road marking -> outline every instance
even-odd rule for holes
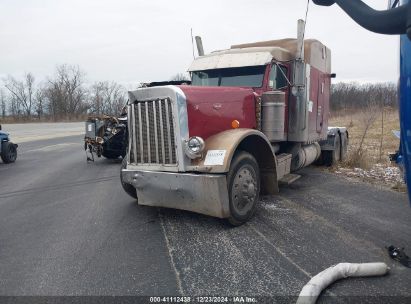
[[[359,246],[363,247],[365,245],[371,249],[372,247],[375,251],[379,251],[382,249],[371,241],[364,239],[359,239],[354,235],[335,224],[331,222],[327,219],[306,207],[291,200],[281,195],[277,195],[277,198],[288,204],[292,208],[296,211],[296,215],[305,221],[308,218],[312,220],[313,219],[324,227],[328,227],[329,229],[333,229],[341,240],[347,244],[347,246]]]
[[[263,234],[253,226],[251,225],[249,225],[250,228],[256,232],[259,236],[263,238],[263,240],[273,247],[275,250],[287,260],[294,266],[304,274],[311,279],[313,276],[308,272],[296,263],[290,258],[281,250],[277,247]],[[337,295],[327,289],[324,291],[323,292],[331,296],[336,297]]]
[[[50,151],[57,150],[62,147],[70,146],[75,145],[80,145],[80,143],[78,142],[74,142],[70,143],[64,143],[52,145],[41,147],[41,148],[24,151],[23,152],[22,154],[30,152],[39,152]]]
[[[84,131],[78,132],[80,131],[69,131],[61,134],[55,134],[35,135],[31,135],[17,136],[12,134],[11,139],[14,142],[18,144],[20,143],[29,142],[51,139],[68,137],[73,136],[80,135],[84,134]]]
[[[120,177],[117,175],[109,176],[98,178],[83,180],[72,182],[67,182],[63,184],[58,184],[50,186],[24,189],[16,191],[6,192],[0,193],[0,198],[7,198],[22,195],[26,195],[40,192],[53,191],[71,188],[72,187],[79,187],[84,186],[90,184],[95,184],[103,182],[108,182]]]
[[[177,270],[172,253],[170,253],[174,250],[171,248],[169,240],[167,236],[165,227],[163,217],[160,212],[158,208],[157,209],[158,215],[160,219],[161,225],[165,239],[168,252],[172,266],[173,269],[175,273],[177,283],[180,294],[182,296],[184,295],[183,291],[182,284],[180,277],[180,272]]]
[[[308,272],[300,266],[290,258],[280,249],[274,244],[262,233],[256,228],[251,224],[247,225],[256,233],[267,243],[271,246],[281,255],[294,266],[304,274],[311,279],[314,276]],[[330,292],[327,288],[323,292],[331,296],[336,297],[337,295],[331,291]],[[278,196],[278,199],[279,198],[290,203],[295,204],[294,202],[282,196]]]
[[[256,233],[267,243],[271,246],[282,256],[287,260],[294,266],[308,277],[312,279],[312,275],[301,267],[290,258],[281,250],[276,246],[262,233],[258,230],[252,225],[250,223],[249,227]]]

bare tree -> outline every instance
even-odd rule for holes
[[[90,89],[90,100],[91,102],[89,108],[90,112],[97,115],[101,115],[103,111],[103,101],[104,83],[102,82],[97,82],[92,85]]]
[[[125,104],[126,100],[126,94],[124,87],[114,82],[108,83],[107,81],[105,88],[104,96],[105,98],[105,108],[107,112],[111,115],[118,115],[121,111]]]
[[[363,151],[363,147],[364,141],[369,130],[379,114],[378,107],[375,102],[373,102],[369,101],[369,102],[361,111],[361,118],[360,123],[362,126],[362,132],[360,142],[358,148],[358,153]]]
[[[3,119],[4,119],[6,115],[6,96],[4,90],[0,88],[0,99],[1,115]]]
[[[41,120],[44,114],[44,105],[46,101],[46,94],[47,90],[46,89],[42,87],[38,87],[35,94],[35,111],[39,120]]]
[[[124,106],[126,100],[125,95],[125,89],[120,85],[114,82],[104,81],[106,82],[97,82],[91,86],[90,93],[90,112],[98,115],[102,114],[111,115],[118,115],[121,111]]]
[[[30,73],[26,73],[23,80],[20,81],[9,75],[5,81],[5,86],[12,96],[14,103],[15,110],[19,111],[20,106],[22,107],[26,117],[29,118],[31,117],[33,103],[34,97],[34,85],[35,77]]]
[[[172,81],[190,81],[190,76],[185,73],[178,73],[176,74],[169,79]]]
[[[71,119],[81,114],[85,113],[88,107],[86,103],[87,91],[84,86],[84,77],[85,75],[78,66],[67,65],[63,65],[57,66],[55,77],[48,80],[48,85],[46,90],[46,94],[48,101],[48,108],[50,112],[55,120],[64,117]]]
[[[393,83],[358,84],[360,83],[350,82],[352,83],[339,83],[332,85],[331,92],[331,109],[335,111],[343,110],[345,111],[355,109],[366,108],[370,101],[378,105],[389,106],[395,108],[397,107],[397,86]]]

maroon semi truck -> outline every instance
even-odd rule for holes
[[[191,85],[164,86],[144,88],[129,92],[128,115],[129,143],[128,154],[123,163],[121,174],[122,185],[126,192],[137,199],[140,205],[156,206],[186,210],[221,218],[226,218],[234,225],[240,225],[252,217],[260,194],[277,194],[281,183],[291,183],[300,176],[292,173],[319,160],[329,165],[344,158],[348,140],[348,134],[346,128],[328,127],[331,75],[331,54],[329,49],[317,40],[281,39],[233,46],[229,49],[210,53],[196,58],[189,68],[192,80]]]

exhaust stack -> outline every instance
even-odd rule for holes
[[[204,56],[204,51],[201,37],[199,36],[195,36],[196,43],[198,52],[199,57],[200,56]]]
[[[292,93],[296,97],[296,102],[292,109],[292,115],[290,115],[288,137],[288,141],[305,142],[308,138],[308,131],[307,124],[308,118],[307,103],[309,98],[308,94],[309,90],[307,88],[307,80],[310,76],[306,74],[311,70],[306,71],[306,66],[304,56],[304,39],[305,23],[302,19],[298,20],[297,33],[297,46],[296,59],[294,63],[294,69]]]
[[[304,58],[304,40],[305,24],[304,20],[300,19],[298,20],[297,31],[297,59],[303,60]]]

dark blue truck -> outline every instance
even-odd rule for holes
[[[9,138],[9,134],[2,131],[1,124],[0,127],[0,154],[1,158],[4,163],[10,163],[15,162],[15,161],[17,157],[17,149],[18,145],[11,142]]]

